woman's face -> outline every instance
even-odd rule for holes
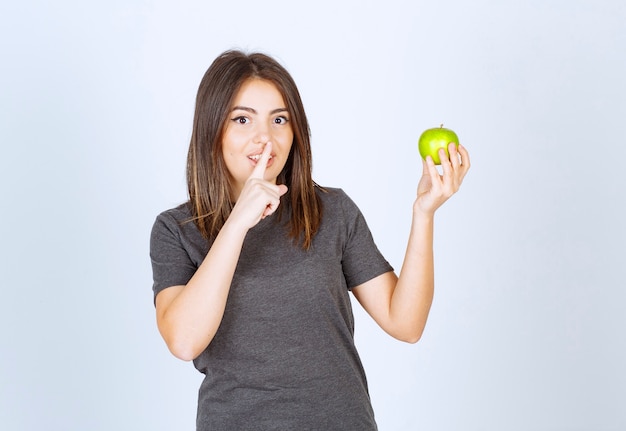
[[[265,171],[264,179],[273,183],[284,167],[290,152],[293,140],[293,132],[287,107],[281,94],[273,83],[260,79],[254,78],[244,82],[235,98],[228,117],[222,143],[222,154],[227,168],[233,180],[233,199],[237,199],[242,189],[244,184],[251,174],[266,143],[272,142],[272,152]]]

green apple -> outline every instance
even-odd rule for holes
[[[443,123],[439,126],[441,127],[428,129],[423,132],[419,139],[418,146],[420,154],[424,160],[429,154],[437,166],[441,164],[440,158],[438,153],[440,148],[444,148],[449,157],[448,148],[449,143],[455,143],[458,148],[459,142],[458,137],[454,131],[443,127]]]

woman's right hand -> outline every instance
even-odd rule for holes
[[[284,195],[288,189],[285,185],[277,185],[265,179],[264,176],[270,156],[272,148],[271,142],[268,142],[264,148],[260,158],[246,182],[229,217],[228,221],[232,223],[235,222],[245,229],[249,229],[255,226],[259,221],[272,214],[276,211],[280,203],[280,197]]]
[[[268,161],[271,153],[271,143],[267,143],[257,164],[245,184],[229,217],[217,236],[202,264],[186,285],[175,286],[162,290],[156,297],[157,322],[159,330],[171,352],[177,357],[184,360],[191,360],[197,357],[211,342],[221,323],[233,277],[247,231],[254,226],[262,219],[274,213],[280,204],[280,197],[288,191],[286,185],[276,185],[264,178]]]

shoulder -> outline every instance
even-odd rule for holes
[[[317,187],[316,189],[324,208],[324,213],[335,213],[339,212],[350,216],[360,212],[355,203],[343,189],[331,187]]]
[[[175,207],[164,211],[157,215],[153,227],[153,233],[166,230],[174,232],[177,232],[181,230],[183,225],[189,222],[192,217],[188,201]]]
[[[159,250],[176,250],[177,254],[181,249],[192,258],[197,257],[201,261],[208,250],[209,243],[202,235],[193,220],[189,204],[186,203],[162,212],[157,216],[152,229],[150,238],[151,248],[154,252],[159,252]]]
[[[347,202],[351,204],[352,200],[343,189],[339,188],[331,187],[327,187],[317,186],[316,191],[321,200],[324,204],[331,205],[341,205]]]
[[[176,220],[182,220],[187,219],[191,217],[190,204],[189,202],[185,202],[173,208],[168,209],[160,213],[156,218],[170,218]]]
[[[179,222],[183,222],[191,218],[190,204],[187,202],[166,210],[157,215],[156,219],[158,220]]]

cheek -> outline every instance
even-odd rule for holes
[[[237,159],[234,154],[235,153],[226,149],[222,152],[223,162],[225,167],[228,172],[231,176],[236,177],[238,172],[241,168],[237,166]]]
[[[288,152],[289,152],[291,147],[293,143],[294,135],[292,131],[290,130],[286,130],[279,133],[277,137],[281,144],[284,149]]]
[[[238,153],[239,146],[235,140],[226,138],[222,142],[222,146],[221,151],[222,157],[227,167],[230,167],[236,158],[236,154]]]

